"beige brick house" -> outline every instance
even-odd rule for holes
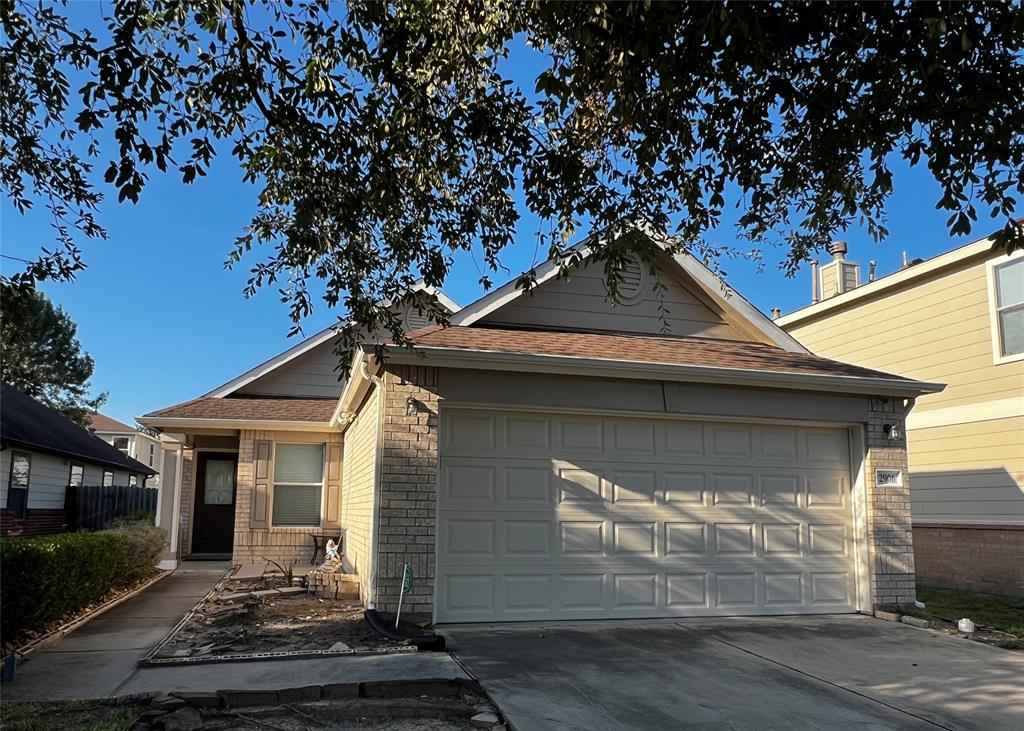
[[[845,245],[835,247],[834,260],[818,269],[810,304],[777,320],[777,324],[819,355],[949,385],[944,391],[920,397],[906,426],[910,449],[911,504],[918,578],[928,584],[1024,596],[1024,250],[1010,255],[993,249],[991,241],[985,238],[924,261],[906,262],[901,269],[879,278],[861,276],[857,262],[846,259]]]
[[[261,556],[307,558],[311,533],[345,532],[345,563],[359,578],[362,600],[386,612],[394,609],[406,563],[416,578],[406,609],[437,622],[638,617],[840,613],[913,602],[915,589],[904,423],[911,400],[942,386],[816,357],[688,255],[671,256],[653,240],[651,263],[630,262],[615,304],[608,299],[601,266],[588,265],[585,242],[578,248],[583,261],[565,279],[554,261],[536,267],[537,286],[527,294],[509,283],[461,310],[451,303],[450,327],[425,326],[412,333],[417,352],[387,346],[380,361],[369,343],[355,356],[349,380],[342,385],[320,381],[329,334],[202,397],[139,419],[151,427],[180,435],[174,514],[176,544],[169,558],[201,554],[217,540],[239,563]],[[210,495],[230,518],[195,520]]]

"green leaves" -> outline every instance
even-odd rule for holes
[[[106,401],[106,393],[92,399],[88,394],[94,363],[93,358],[83,351],[77,337],[77,326],[61,308],[57,307],[42,293],[29,288],[0,283],[0,380],[14,386],[27,395],[41,401],[84,427],[88,424],[90,415]]]
[[[707,239],[732,206],[741,209],[734,235],[756,250],[784,245],[790,273],[853,224],[885,238],[885,209],[893,190],[892,158],[925,164],[938,182],[951,236],[969,235],[978,226],[978,206],[1001,226],[995,240],[1008,248],[1024,246],[1024,227],[1015,221],[1024,167],[1024,10],[1009,3],[560,3],[502,0],[331,3],[324,0],[264,4],[242,0],[152,0],[111,5],[103,39],[69,25],[62,5],[3,4],[4,117],[0,118],[0,183],[20,211],[41,200],[55,218],[59,246],[45,253],[22,278],[71,277],[82,265],[74,240],[105,235],[93,215],[108,188],[122,201],[138,201],[150,167],[176,169],[186,184],[207,173],[219,150],[229,150],[259,192],[257,209],[227,256],[227,265],[251,267],[246,294],[274,285],[290,308],[295,330],[318,301],[349,314],[339,348],[348,348],[366,331],[389,333],[402,343],[402,324],[381,303],[402,297],[417,278],[439,287],[457,253],[473,250],[481,262],[480,282],[489,284],[524,212],[539,218],[538,251],[559,255],[578,236],[639,221],[675,233],[677,246],[712,260],[723,249]],[[622,256],[606,236],[593,246],[614,281]],[[522,79],[521,56],[540,68],[531,80]],[[105,174],[100,184],[90,172],[94,157]],[[76,91],[68,79],[86,77]]]

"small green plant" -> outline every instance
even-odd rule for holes
[[[295,559],[285,560],[283,564],[267,557],[263,557],[267,562],[274,565],[283,575],[286,585],[291,585],[293,576],[293,571],[295,563]]]

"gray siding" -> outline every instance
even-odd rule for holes
[[[339,357],[334,351],[334,338],[325,342],[238,389],[236,393],[249,395],[324,398],[339,398],[345,383],[344,379],[339,381]],[[400,309],[406,329],[410,331],[430,324],[425,313],[420,314],[413,306]],[[376,338],[366,338],[366,342],[375,342]]]
[[[748,339],[672,275],[659,268],[657,278],[665,287],[665,291],[658,293],[653,288],[656,278],[645,271],[640,294],[628,303],[615,304],[608,300],[602,264],[583,265],[574,270],[570,279],[551,279],[515,301],[483,318],[480,322],[496,325],[531,325],[549,328],[561,328],[683,336],[695,336],[737,340]],[[664,306],[664,319],[659,309]]]
[[[867,397],[718,386],[706,384],[665,383],[655,380],[624,380],[549,374],[509,373],[455,369],[440,369],[439,395],[447,401],[466,404],[473,403],[514,406],[540,406],[559,409],[623,410],[642,412],[725,417],[774,418],[852,423],[867,422],[869,401]]]
[[[28,509],[63,509],[66,489],[69,481],[72,460],[46,453],[14,448],[15,452],[24,452],[31,455],[31,466],[29,480]],[[7,508],[7,493],[10,482],[10,472],[11,448],[5,448],[0,453],[0,503]],[[102,485],[103,466],[84,464],[84,485]],[[114,470],[114,485],[127,485],[129,481],[129,473],[122,470]],[[140,487],[142,483],[141,475],[139,481]]]
[[[340,360],[334,352],[334,340],[328,340],[239,389],[237,394],[322,398],[338,398],[345,382],[339,380],[339,372],[335,370]]]

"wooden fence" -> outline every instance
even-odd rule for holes
[[[81,486],[67,488],[65,505],[68,515],[69,530],[73,531],[78,529],[101,530],[116,518],[126,516],[139,511],[156,511],[158,492],[157,488],[147,488],[135,486]]]

